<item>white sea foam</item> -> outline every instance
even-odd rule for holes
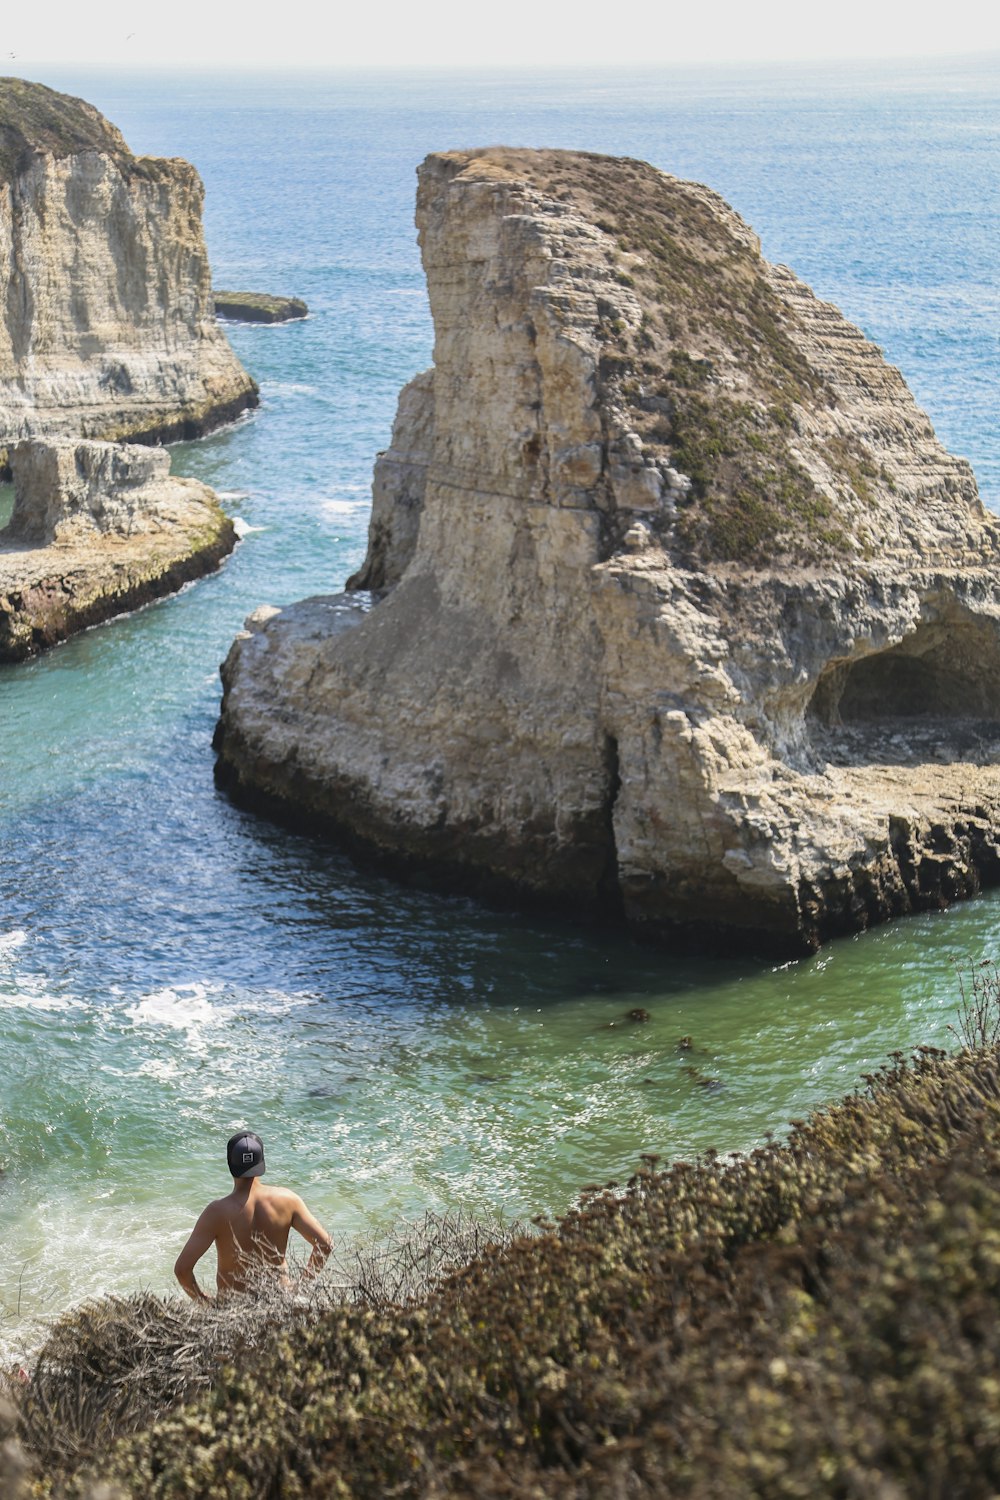
[[[51,993],[43,979],[37,976],[19,975],[12,980],[14,988],[8,990],[0,989],[0,1009],[26,1009],[42,1011],[56,1011],[83,1010],[87,1008],[84,1001],[70,996]]]
[[[359,500],[351,501],[336,499],[328,499],[320,502],[320,508],[324,513],[337,515],[344,514],[351,514],[360,508],[364,502]]]
[[[241,540],[251,533],[263,531],[265,527],[258,525],[253,525],[238,515],[233,518],[233,525],[237,538]]]
[[[137,1074],[151,1077],[161,1080],[166,1080],[177,1076],[179,1069],[175,1061],[167,1059],[147,1059],[136,1070]]]
[[[41,976],[17,973],[14,964],[15,957],[28,943],[30,935],[23,929],[13,929],[0,934],[0,970],[6,970],[5,988],[0,989],[0,1009],[26,1009],[42,1011],[60,1011],[85,1008],[84,1002],[66,995],[51,993],[45,980]]]
[[[81,1195],[78,1184],[74,1189],[35,1192],[32,1203],[16,1217],[5,1240],[6,1264],[0,1271],[0,1364],[19,1363],[40,1341],[46,1330],[41,1321],[76,1302],[115,1293],[128,1294],[141,1285],[161,1294],[177,1290],[169,1271],[172,1260],[189,1227],[190,1210],[165,1202],[133,1201],[134,1183],[123,1199],[114,1183]],[[87,1246],[87,1255],[80,1256],[81,1243]],[[122,1244],[128,1244],[128,1256],[122,1256]]]
[[[210,996],[213,988],[203,983],[197,982],[155,990],[125,1012],[136,1026],[144,1025],[193,1031],[220,1022],[225,1018],[213,1006]]]
[[[243,1018],[252,1015],[277,1015],[286,1013],[292,1006],[312,999],[312,995],[299,997],[280,991],[255,992],[251,997],[244,994],[235,997],[224,985],[196,981],[166,987],[149,993],[124,1012],[135,1025],[198,1032],[214,1027],[230,1025],[235,1017]]]
[[[28,940],[28,934],[24,930],[17,929],[4,933],[0,933],[0,961],[12,954],[25,945]]]
[[[267,385],[267,392],[269,396],[299,395],[312,396],[317,396],[321,393],[316,386],[303,383],[276,381],[269,381]]]

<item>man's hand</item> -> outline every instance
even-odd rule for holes
[[[332,1249],[332,1239],[328,1232],[314,1217],[300,1198],[296,1197],[291,1226],[312,1245],[310,1257],[299,1281],[312,1280],[321,1272]]]

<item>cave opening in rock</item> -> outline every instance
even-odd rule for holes
[[[832,662],[820,676],[808,712],[825,725],[877,723],[888,719],[975,719],[1000,721],[1000,623],[971,617],[964,616],[923,624],[896,646],[852,660]]]

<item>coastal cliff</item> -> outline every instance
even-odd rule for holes
[[[184,161],[133,156],[118,130],[88,104],[23,79],[0,79],[0,466],[6,465],[6,451],[21,438],[67,436],[164,441],[197,436],[257,404],[257,387],[240,365],[215,319],[209,266],[202,229],[203,186],[195,169]]]
[[[198,481],[170,475],[170,456],[159,448],[65,440],[20,442],[11,455],[16,495],[10,522],[0,533],[0,661],[19,661],[85,628],[154,600],[217,568],[236,543],[236,530],[211,489]]]
[[[378,459],[368,558],[346,593],[255,616],[225,662],[218,776],[236,797],[469,889],[559,902],[617,919],[654,938],[801,953],[832,935],[971,894],[1000,874],[1000,529],[980,504],[970,467],[943,450],[900,375],[862,334],[786,269],[766,263],[754,233],[712,192],[629,160],[501,148],[430,156],[419,171],[417,219],[435,329],[434,367],[404,389],[389,451]]]

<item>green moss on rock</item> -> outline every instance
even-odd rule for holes
[[[238,321],[272,323],[301,319],[307,316],[308,308],[305,302],[297,298],[250,292],[216,291],[214,295],[215,312],[219,316]]]
[[[782,559],[820,563],[863,555],[868,532],[856,515],[874,504],[870,453],[852,436],[841,436],[827,454],[834,480],[823,496],[795,454],[801,414],[836,405],[832,388],[804,351],[794,311],[777,291],[755,235],[718,196],[703,186],[673,178],[642,161],[575,152],[527,152],[497,148],[477,153],[562,205],[568,205],[616,242],[608,272],[613,281],[634,291],[643,314],[637,330],[605,319],[601,329],[608,346],[601,362],[612,404],[624,406],[649,455],[687,474],[694,481],[677,526],[662,541],[696,567],[723,561],[765,567]]]

